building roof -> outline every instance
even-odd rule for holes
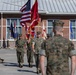
[[[38,0],[38,7],[39,13],[44,14],[76,14],[76,0]],[[28,1],[26,0],[0,0],[0,12],[9,13],[20,13],[20,11],[19,11],[22,6]],[[35,0],[31,0],[31,7],[33,5],[34,1]]]

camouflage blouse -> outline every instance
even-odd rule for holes
[[[58,35],[56,37],[55,35],[52,39],[46,40],[46,49],[45,53],[46,51],[47,63],[47,71],[46,69],[47,75],[70,75],[69,70],[69,59],[67,58],[71,57],[71,51],[74,50],[74,46],[72,42],[67,39],[62,37],[63,36]]]
[[[36,53],[38,54],[41,49],[41,44],[43,43],[44,39],[40,37],[41,38],[34,38],[32,41],[32,43],[34,43]]]
[[[23,39],[17,39],[16,44],[17,48],[16,51],[20,52],[24,52],[24,46],[26,43],[27,42]]]

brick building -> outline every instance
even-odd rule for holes
[[[43,22],[46,28],[46,33],[53,33],[52,30],[53,25],[53,21],[57,19],[60,20],[61,20],[65,23],[64,26],[64,31],[63,35],[64,37],[69,39],[75,43],[76,39],[76,0],[38,0],[38,10],[40,18],[39,24],[37,25],[35,30],[38,31],[40,30],[41,32],[42,28]],[[10,45],[11,47],[14,46],[15,39],[11,37],[10,31],[9,29],[12,21],[12,23],[13,25],[15,20],[16,24],[16,27],[18,34],[21,33],[22,33],[23,37],[25,37],[25,30],[22,26],[21,28],[20,21],[21,14],[20,11],[19,11],[22,6],[28,1],[26,0],[0,0],[0,46],[1,48],[3,43],[3,39],[4,37],[6,41],[8,40],[10,41]],[[33,4],[35,0],[31,0],[31,8]],[[72,28],[72,33],[70,30],[70,25]],[[73,36],[74,37],[71,37],[71,33]]]

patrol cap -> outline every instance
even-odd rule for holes
[[[21,35],[23,34],[19,34],[19,37],[23,36]]]
[[[54,26],[53,24],[54,27],[57,26],[63,27],[64,24],[65,23],[59,20],[56,20],[53,22]]]
[[[37,35],[40,35],[42,33],[39,31],[37,31]]]

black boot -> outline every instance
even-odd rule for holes
[[[22,68],[23,66],[23,64],[22,66],[19,62],[19,67]]]
[[[30,63],[29,62],[29,67],[33,68],[32,67],[34,66]]]
[[[29,66],[30,68],[30,64],[29,62]]]
[[[4,59],[1,59],[3,64],[4,60]]]
[[[20,65],[20,68],[24,67],[22,66],[24,65]]]
[[[20,67],[20,62],[18,66]]]
[[[41,73],[41,72],[40,68],[37,68],[37,74]]]
[[[37,74],[39,74],[39,71],[37,67]]]
[[[3,63],[4,61],[4,59],[0,58],[0,63]]]

